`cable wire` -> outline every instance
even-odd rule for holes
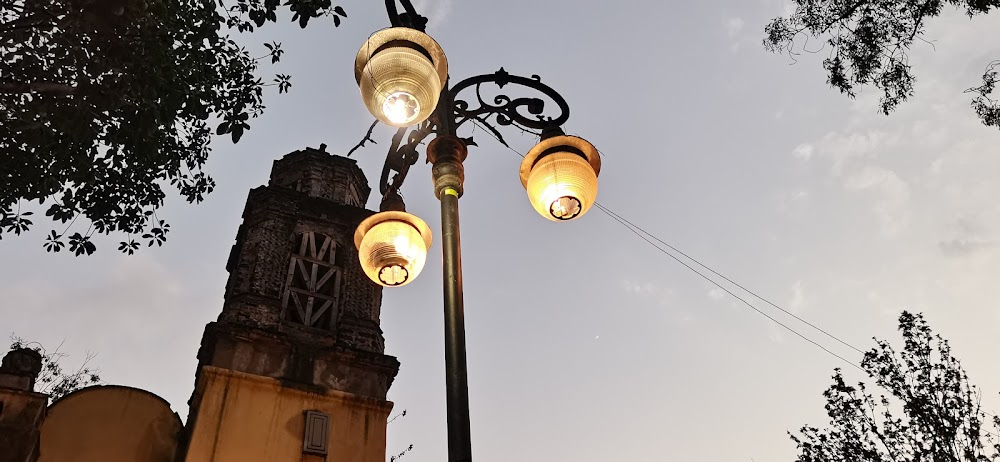
[[[594,204],[607,214],[646,235],[672,250],[676,252],[708,271],[730,283],[749,294],[801,322],[859,353],[865,354],[866,352],[845,341],[825,330],[783,308],[720,273],[679,249],[662,240],[640,227],[599,203]]]
[[[667,243],[611,210],[599,202],[595,202],[594,206],[636,235],[661,252],[667,255],[696,274],[741,302],[756,312],[808,342],[857,369],[868,374],[865,370],[855,363],[834,352],[764,312],[733,292],[671,253],[656,245],[651,238],[690,260],[699,266],[755,297],[776,308],[784,313],[858,352],[864,354],[863,351],[817,326],[786,310],[695,259],[686,253]],[[525,156],[511,147],[504,145],[511,151],[523,158]]]
[[[593,205],[617,222],[661,252],[667,255],[682,265],[760,314],[803,339],[864,373],[869,374],[865,369],[830,350],[762,311],[741,297],[721,285],[716,281],[691,266],[674,255],[655,244],[648,238],[651,238],[690,260],[698,265],[775,308],[791,316],[797,320],[817,330],[860,353],[864,352],[815,325],[791,313],[723,275],[680,250],[646,231],[600,203],[597,202]],[[979,410],[987,416],[997,417],[997,415],[983,409]],[[993,436],[1000,437],[999,435],[983,428],[984,432]]]
[[[863,355],[864,351],[843,340],[824,329],[792,313],[717,271],[672,245],[652,234],[598,202],[593,205],[644,241],[682,265],[713,285],[741,302],[759,314],[763,316],[799,337],[867,375],[867,371],[855,363],[834,352],[764,312],[705,274],[699,271],[673,254],[665,250],[652,241],[652,239],[693,262],[700,267],[708,271],[729,283],[819,332]],[[523,158],[524,154],[505,144],[501,143],[512,152]],[[998,416],[982,409],[985,415],[996,417]],[[999,437],[1000,435],[984,430],[988,434]],[[498,137],[490,133],[495,139]],[[599,155],[604,156],[599,150]]]
[[[624,226],[637,236],[645,241],[661,252],[668,256],[715,286],[741,302],[756,312],[799,337],[858,370],[867,373],[865,370],[852,361],[847,359],[785,324],[759,309],[742,297],[720,284],[715,280],[692,266],[675,255],[665,250],[657,245],[651,240],[638,231],[639,227],[634,227],[601,204],[595,202],[594,206],[604,212],[615,221]]]

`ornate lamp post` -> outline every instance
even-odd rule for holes
[[[432,239],[424,221],[406,212],[399,190],[411,166],[419,159],[417,148],[430,134],[435,136],[426,149],[427,161],[431,163],[435,194],[441,204],[441,230],[444,282],[446,384],[449,462],[471,462],[471,451],[458,202],[463,193],[464,165],[469,146],[477,146],[471,138],[459,138],[456,131],[467,122],[483,124],[502,144],[507,145],[500,131],[488,120],[492,118],[498,126],[513,126],[540,136],[541,141],[527,153],[520,167],[520,177],[533,207],[545,218],[555,221],[573,220],[585,214],[595,201],[601,160],[595,147],[584,139],[565,135],[561,128],[570,114],[565,99],[535,76],[528,78],[509,74],[502,68],[495,73],[467,78],[448,88],[447,58],[438,43],[423,32],[428,19],[417,14],[409,0],[399,0],[406,12],[399,14],[394,0],[385,0],[392,27],[374,33],[358,52],[354,70],[365,105],[379,121],[399,128],[392,140],[379,182],[383,198],[379,213],[364,221],[356,231],[355,240],[364,270],[373,281],[386,287],[408,284],[421,270]],[[486,102],[480,90],[485,83],[501,88],[512,84],[542,93],[558,106],[558,116],[546,116],[544,99],[499,95]],[[474,94],[476,107],[459,96],[465,89]]]

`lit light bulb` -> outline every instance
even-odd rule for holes
[[[424,265],[431,238],[429,229],[425,223],[417,217],[407,213],[391,211],[378,213],[363,221],[355,233],[355,243],[357,247],[362,268],[370,279],[380,285],[392,287],[405,285],[418,276]]]
[[[412,245],[408,235],[398,235],[393,241],[396,251],[408,259],[412,259],[416,255],[418,251]]]
[[[430,117],[437,105],[440,94],[447,79],[447,60],[439,45],[425,33],[406,27],[394,27],[377,32],[361,47],[355,61],[355,74],[364,104],[371,113],[382,122],[392,126],[403,127],[417,125]]]
[[[409,278],[409,273],[405,267],[399,264],[393,264],[381,267],[378,273],[378,278],[384,285],[393,286],[403,285]]]
[[[409,93],[400,91],[388,96],[382,106],[383,113],[394,125],[405,126],[411,124],[417,117],[420,111],[420,107],[419,100]]]
[[[582,205],[580,199],[571,195],[565,195],[569,191],[563,191],[565,188],[560,185],[555,185],[549,188],[543,193],[544,201],[549,203],[549,213],[554,217],[561,220],[568,220],[574,218],[580,214],[582,210]]]
[[[525,155],[520,167],[520,180],[534,209],[542,216],[553,221],[563,221],[574,220],[585,214],[595,204],[598,188],[598,177],[601,163],[599,153],[593,145],[584,139],[574,136],[561,135],[562,131],[555,127]]]
[[[582,157],[576,154],[567,152],[558,152],[543,157],[531,169],[526,188],[533,206],[543,216],[554,221],[563,221],[575,219],[587,211],[594,202],[597,192],[597,176],[590,164]]]

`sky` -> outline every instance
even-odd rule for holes
[[[602,152],[599,202],[767,299],[864,350],[874,346],[872,338],[897,340],[896,319],[902,310],[923,312],[933,329],[948,339],[992,413],[1000,412],[1000,376],[995,353],[1000,350],[1000,246],[1000,131],[981,125],[962,90],[977,85],[988,62],[1000,57],[1000,13],[971,20],[954,10],[928,23],[926,39],[909,54],[917,79],[914,97],[888,117],[878,113],[877,93],[865,90],[853,101],[825,85],[821,52],[792,59],[762,50],[763,26],[788,7],[779,0],[680,2],[473,1],[413,0],[447,54],[453,81],[501,68],[526,77],[535,73],[564,96],[572,108],[566,131],[592,141]],[[851,382],[862,378],[857,370],[783,329],[661,253],[595,208],[576,222],[552,223],[535,214],[518,180],[519,156],[479,129],[466,164],[466,191],[461,204],[472,436],[476,461],[791,461],[796,451],[786,431],[825,423],[822,394],[837,366]],[[291,151],[326,142],[331,153],[344,154],[363,137],[372,118],[363,107],[353,77],[353,57],[369,34],[388,25],[382,2],[342,0],[348,16],[342,25],[266,26],[262,35],[243,38],[256,51],[264,41],[279,40],[287,51],[273,71],[293,75],[290,94],[266,94],[266,112],[236,146],[220,137],[206,168],[219,182],[216,191],[196,207],[171,196],[160,215],[172,224],[167,244],[129,257],[115,252],[117,239],[98,240],[99,252],[87,258],[45,253],[41,244],[50,227],[39,219],[32,234],[0,241],[0,332],[63,347],[70,365],[92,352],[106,382],[145,388],[166,398],[183,417],[193,384],[198,346],[204,325],[220,315],[227,262],[249,189],[266,183],[272,161]],[[389,424],[389,455],[414,445],[405,462],[441,461],[446,457],[440,247],[435,244],[419,280],[384,294],[382,319],[387,351],[403,363],[389,395],[403,416]],[[423,218],[438,235],[439,211],[425,164],[414,166],[402,190],[409,211]],[[382,126],[373,134],[379,142],[353,154],[372,182],[376,181],[393,130]],[[861,356],[758,301],[754,306],[853,362]],[[524,154],[537,140],[507,130],[510,146]]]

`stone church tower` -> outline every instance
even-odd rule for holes
[[[229,274],[221,316],[205,328],[186,426],[163,399],[148,391],[119,385],[93,386],[78,390],[48,405],[49,395],[34,392],[34,383],[43,366],[40,353],[24,348],[9,352],[0,363],[0,462],[385,462],[386,423],[393,404],[385,398],[400,365],[395,358],[384,354],[384,341],[379,323],[382,288],[370,281],[361,268],[352,237],[358,224],[375,212],[363,209],[370,191],[363,173],[353,160],[328,154],[321,148],[296,151],[274,162],[269,185],[251,190],[227,267]]]
[[[324,144],[319,150],[310,148],[292,153],[274,162],[269,185],[251,190],[227,267],[230,274],[221,316],[206,328],[198,356],[199,362],[189,415],[177,459],[192,462],[299,461],[384,462],[387,419],[392,406],[385,397],[399,366],[396,358],[384,354],[384,341],[379,324],[381,289],[364,275],[352,240],[356,226],[374,212],[363,209],[371,189],[354,160],[326,154]]]

